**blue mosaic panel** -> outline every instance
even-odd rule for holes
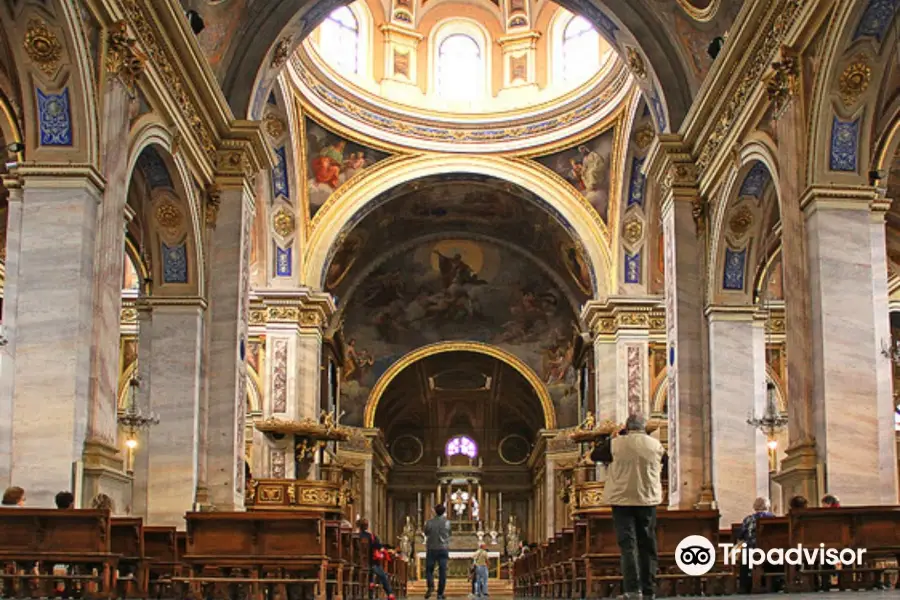
[[[40,142],[41,146],[72,146],[73,140],[72,125],[68,89],[64,90],[58,94],[44,94],[40,89],[36,89],[38,104]]]
[[[143,174],[147,182],[151,189],[162,188],[173,188],[172,181],[167,166],[156,150],[151,147],[147,147],[141,153],[138,159],[137,165]]]
[[[895,11],[900,4],[900,0],[869,0],[868,4],[860,19],[854,34],[854,41],[863,37],[872,37],[881,42],[893,18]]]
[[[169,247],[166,243],[162,243],[163,269],[163,283],[170,284],[184,284],[188,282],[186,247],[184,244]]]
[[[275,149],[276,163],[272,171],[273,194],[275,198],[283,197],[288,199],[290,196],[289,185],[287,173],[286,156],[286,150],[284,146]]]
[[[746,175],[744,180],[741,185],[739,195],[742,196],[748,196],[760,199],[767,184],[770,178],[770,174],[766,166],[760,162],[756,162]]]
[[[625,283],[634,284],[641,284],[641,253],[638,252],[632,255],[627,253],[625,255],[625,262],[624,275]]]
[[[726,290],[732,290],[741,291],[744,289],[745,277],[745,266],[747,254],[747,249],[736,251],[726,247],[723,281],[723,288]]]
[[[644,158],[640,158],[634,157],[632,163],[632,167],[629,185],[629,191],[627,205],[629,207],[633,205],[643,206],[646,177],[641,171],[642,166],[644,162]]]
[[[276,246],[276,259],[275,263],[276,271],[276,276],[281,277],[290,277],[292,274],[292,247],[283,248]]]
[[[834,116],[832,131],[829,165],[832,171],[851,172],[857,172],[857,154],[859,131],[859,120],[853,121],[843,121]]]
[[[667,122],[664,108],[657,91],[655,89],[650,99],[653,112],[655,116],[658,132],[664,132],[666,128]]]

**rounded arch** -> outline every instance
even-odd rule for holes
[[[742,190],[752,176],[754,169],[765,169],[777,209],[780,213],[781,200],[778,185],[778,171],[774,151],[770,145],[760,140],[754,140],[745,144],[738,152],[738,167],[732,170],[721,190],[721,201],[717,203],[717,207],[713,217],[711,240],[706,278],[708,297],[715,298],[719,292],[720,277],[719,268],[723,263],[727,245],[725,238],[725,222],[731,208],[743,195]],[[747,297],[748,303],[752,302],[752,294],[755,274],[748,276],[745,271],[745,281],[749,281],[749,285],[744,285],[744,292]],[[764,200],[765,189],[760,189],[760,201]]]
[[[132,128],[127,169],[127,181],[131,181],[139,159],[144,150],[152,147],[163,152],[169,162],[167,166],[171,172],[174,191],[188,205],[190,224],[188,228],[190,242],[194,252],[194,268],[196,275],[195,287],[199,296],[205,292],[205,262],[202,233],[204,225],[201,207],[201,201],[193,184],[193,177],[181,153],[173,153],[174,135],[151,114],[139,120]]]
[[[440,20],[432,27],[428,37],[428,63],[427,93],[437,98],[442,98],[440,76],[442,68],[441,59],[446,43],[453,38],[468,39],[476,46],[480,60],[479,86],[476,90],[476,95],[463,102],[475,102],[493,94],[491,76],[493,59],[492,55],[493,41],[491,34],[485,25],[469,17],[449,17]]]
[[[556,210],[583,246],[592,273],[594,298],[601,299],[607,298],[615,277],[608,232],[605,225],[585,199],[553,172],[534,161],[469,155],[421,155],[417,156],[399,156],[382,161],[364,172],[364,177],[357,176],[349,180],[334,192],[320,209],[313,220],[304,263],[303,283],[317,289],[324,289],[330,254],[346,232],[347,225],[358,223],[379,195],[403,183],[431,175],[454,173],[466,173],[491,176],[520,186],[536,194]]]
[[[677,42],[651,6],[629,0],[558,0],[560,5],[587,18],[622,56],[626,56],[626,48],[637,48],[643,58],[648,75],[642,87],[656,117],[655,121],[658,131],[677,131],[691,105],[693,87],[686,61]],[[236,115],[257,119],[270,89],[284,64],[282,60],[275,60],[276,51],[286,50],[290,53],[335,7],[346,4],[346,0],[280,0],[259,8],[249,15],[240,31],[232,37],[228,54],[232,58],[223,75],[223,90]]]
[[[479,342],[445,341],[421,347],[406,354],[396,361],[382,374],[369,394],[365,409],[363,427],[368,428],[375,428],[375,415],[382,396],[390,384],[404,369],[425,358],[439,354],[454,352],[468,352],[486,355],[501,361],[515,370],[531,385],[541,404],[546,429],[556,429],[556,415],[552,400],[545,385],[534,371],[518,357],[496,346]]]

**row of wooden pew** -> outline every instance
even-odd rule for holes
[[[0,509],[0,566],[0,597],[175,598],[245,598],[249,600],[292,600],[304,598],[344,600],[371,597],[377,591],[370,588],[370,552],[367,539],[358,537],[346,521],[330,519],[319,513],[286,512],[187,513],[184,533],[172,527],[145,526],[139,518],[113,518],[104,510]],[[407,563],[399,558],[384,565],[398,597],[406,594]]]
[[[788,591],[812,591],[826,577],[836,577],[838,589],[869,589],[882,586],[900,558],[900,506],[797,510],[786,517],[758,520],[757,541],[759,549],[796,547],[799,543],[808,548],[865,548],[864,564],[856,568],[844,568],[838,571],[788,566],[781,570],[760,566],[752,571],[754,592],[771,591],[779,576]],[[611,512],[586,515],[575,520],[572,528],[565,529],[533,550],[522,555],[513,565],[514,596],[524,598],[595,598],[614,597],[621,593],[620,554]],[[718,511],[677,511],[659,510],[657,516],[657,539],[659,562],[657,584],[659,596],[728,595],[738,591],[739,567],[725,562],[718,543],[733,543],[740,526],[720,531]],[[690,535],[699,535],[708,539],[717,549],[716,562],[707,574],[700,576],[687,576],[675,563],[675,551],[680,541]]]

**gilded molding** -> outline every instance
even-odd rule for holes
[[[221,204],[221,188],[215,184],[209,184],[206,189],[205,220],[206,226],[212,229],[216,228],[218,212]]]
[[[780,50],[786,34],[796,20],[807,0],[785,0],[775,3],[768,15],[767,21],[758,28],[766,32],[745,53],[751,56],[742,70],[743,74],[738,84],[729,91],[721,94],[727,98],[722,108],[707,118],[716,124],[701,145],[697,165],[701,174],[705,173],[717,151],[721,146],[737,120],[747,106],[752,95],[764,74],[769,68],[776,53]]]
[[[784,56],[781,61],[772,63],[773,73],[766,79],[766,91],[773,110],[772,119],[777,120],[782,116],[792,100],[799,92],[799,85],[800,67],[798,58],[788,56]]]
[[[647,71],[642,57],[637,49],[630,46],[626,46],[626,58],[629,69],[638,79],[645,80],[647,77]]]
[[[290,37],[286,37],[279,40],[275,46],[271,63],[271,67],[274,69],[279,69],[285,64],[290,56],[293,45],[293,41]]]
[[[736,209],[729,220],[729,230],[739,239],[743,238],[753,224],[753,213],[745,204]]]
[[[105,64],[107,72],[119,78],[128,90],[133,93],[137,79],[141,76],[144,70],[147,57],[137,46],[137,41],[127,35],[127,24],[124,20],[114,23],[110,28],[107,35],[107,51],[105,59]]]
[[[601,336],[612,336],[621,331],[646,331],[652,334],[665,334],[666,327],[665,310],[658,299],[632,299],[622,298],[613,303],[600,303],[592,301],[586,305],[582,313],[582,318],[594,335]]]
[[[56,34],[51,31],[45,21],[39,18],[32,18],[28,23],[28,27],[25,34],[23,46],[30,59],[46,75],[52,77],[59,68],[62,55],[62,46]]]
[[[642,221],[636,215],[632,215],[625,221],[623,228],[623,237],[626,242],[631,245],[635,245],[640,242],[643,238],[644,229]]]
[[[288,294],[271,292],[252,299],[249,310],[249,325],[254,326],[264,326],[268,324],[290,324],[305,328],[312,328],[322,330],[326,328],[335,312],[336,308],[330,295],[304,291]]]
[[[284,208],[280,208],[274,215],[272,221],[273,231],[283,238],[286,238],[295,232],[296,226],[294,215]]]

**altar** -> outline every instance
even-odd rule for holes
[[[453,578],[467,578],[469,575],[469,571],[475,551],[464,551],[450,550],[449,555],[447,574],[448,579]],[[497,551],[488,551],[488,558],[490,577],[498,579],[501,575],[501,553]],[[426,552],[421,551],[416,553],[416,573],[418,579],[423,579],[425,568]],[[435,571],[435,577],[437,577],[437,571]]]

